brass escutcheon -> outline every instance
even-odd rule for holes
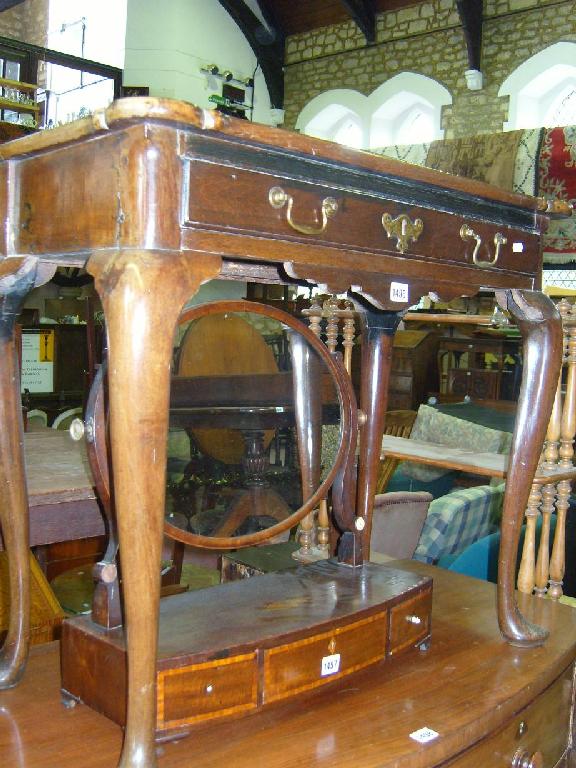
[[[332,638],[329,643],[328,648],[328,650],[331,655],[335,653],[336,647],[336,642],[335,638]]]
[[[405,214],[400,215],[394,219],[387,213],[382,214],[382,223],[389,238],[395,237],[397,241],[396,246],[397,250],[401,253],[405,252],[410,241],[416,242],[423,230],[423,223],[421,219],[417,218],[412,222],[410,218]]]
[[[495,233],[494,240],[495,251],[493,259],[490,261],[479,260],[478,255],[482,240],[480,236],[467,224],[463,224],[460,229],[460,236],[463,241],[475,240],[475,245],[472,256],[472,260],[475,265],[482,268],[488,268],[496,265],[500,254],[501,247],[507,243],[507,238],[499,232]]]
[[[293,197],[287,193],[279,186],[274,186],[269,191],[268,197],[270,204],[273,208],[279,209],[287,205],[286,218],[287,223],[296,231],[309,235],[315,235],[323,233],[327,226],[328,218],[334,216],[338,209],[338,202],[332,197],[327,197],[323,199],[321,206],[321,220],[320,224],[316,226],[311,226],[297,223],[292,219]]]

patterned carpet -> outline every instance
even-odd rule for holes
[[[371,151],[395,159],[490,183],[516,193],[565,200],[576,205],[576,125],[549,129],[537,128],[491,134],[484,134],[457,139],[435,141],[430,143],[401,146],[397,145],[379,148]],[[543,239],[544,264],[559,264],[576,261],[576,216],[567,219],[553,220]]]

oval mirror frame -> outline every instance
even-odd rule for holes
[[[350,458],[350,443],[357,430],[357,409],[355,396],[349,375],[340,360],[332,356],[325,345],[304,323],[282,310],[255,302],[239,300],[235,301],[217,301],[198,305],[182,313],[177,324],[188,323],[206,316],[221,313],[249,313],[262,315],[276,320],[300,334],[318,355],[332,375],[339,403],[341,419],[340,430],[340,442],[333,465],[325,478],[304,504],[283,520],[261,531],[235,536],[220,537],[197,534],[183,530],[164,520],[164,533],[172,539],[188,545],[206,549],[238,549],[254,545],[275,537],[296,525],[325,498],[337,475],[343,475],[346,463]],[[88,456],[100,496],[110,499],[109,478],[110,474],[106,462],[106,421],[103,388],[103,377],[98,376],[88,401],[93,405],[87,408],[87,420],[90,424],[88,432]],[[354,519],[350,513],[345,516]]]
[[[325,344],[301,321],[280,309],[255,302],[239,301],[218,301],[199,305],[183,312],[179,319],[179,324],[190,322],[206,316],[221,313],[249,313],[262,315],[276,320],[286,326],[299,333],[318,355],[332,375],[339,402],[341,418],[340,442],[333,465],[325,478],[305,503],[285,519],[261,531],[237,536],[220,537],[197,534],[185,531],[165,521],[164,530],[169,537],[189,545],[209,549],[237,549],[261,543],[280,534],[293,527],[299,522],[325,498],[337,475],[348,458],[348,447],[352,436],[357,430],[357,411],[355,397],[350,378],[342,363],[330,354]]]

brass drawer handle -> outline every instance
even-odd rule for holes
[[[421,219],[417,218],[412,222],[406,214],[402,214],[394,219],[387,213],[382,214],[382,223],[386,231],[388,238],[395,237],[397,241],[396,248],[400,253],[404,253],[408,246],[410,240],[416,242],[423,230],[423,223]]]
[[[324,198],[321,205],[321,223],[317,226],[311,226],[297,223],[292,219],[293,197],[287,193],[279,186],[274,186],[269,191],[269,202],[273,208],[279,209],[287,204],[286,219],[287,223],[295,230],[301,233],[309,235],[315,235],[323,233],[327,227],[328,219],[336,214],[338,208],[338,203],[334,198],[330,197]]]
[[[524,748],[519,748],[514,755],[511,765],[511,768],[544,768],[544,760],[541,752],[537,751],[530,755],[529,751]]]
[[[503,236],[499,231],[494,235],[494,243],[495,249],[493,261],[483,261],[478,258],[478,254],[482,240],[480,236],[468,225],[465,224],[461,226],[460,233],[461,239],[465,241],[472,240],[476,241],[472,256],[472,260],[475,265],[482,268],[487,268],[496,265],[500,254],[501,247],[507,243],[507,238]]]

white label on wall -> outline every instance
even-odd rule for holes
[[[391,282],[390,289],[390,297],[391,301],[398,302],[408,302],[409,296],[409,288],[408,284],[401,283],[395,282]]]
[[[512,247],[512,251],[515,253],[522,253],[524,249],[524,244],[521,242],[513,242]]]
[[[440,735],[430,728],[424,727],[415,731],[410,734],[410,738],[420,743],[426,743],[435,739]]]
[[[322,658],[321,667],[321,676],[327,676],[335,674],[339,672],[340,666],[340,654],[331,654],[333,655],[326,656]]]

